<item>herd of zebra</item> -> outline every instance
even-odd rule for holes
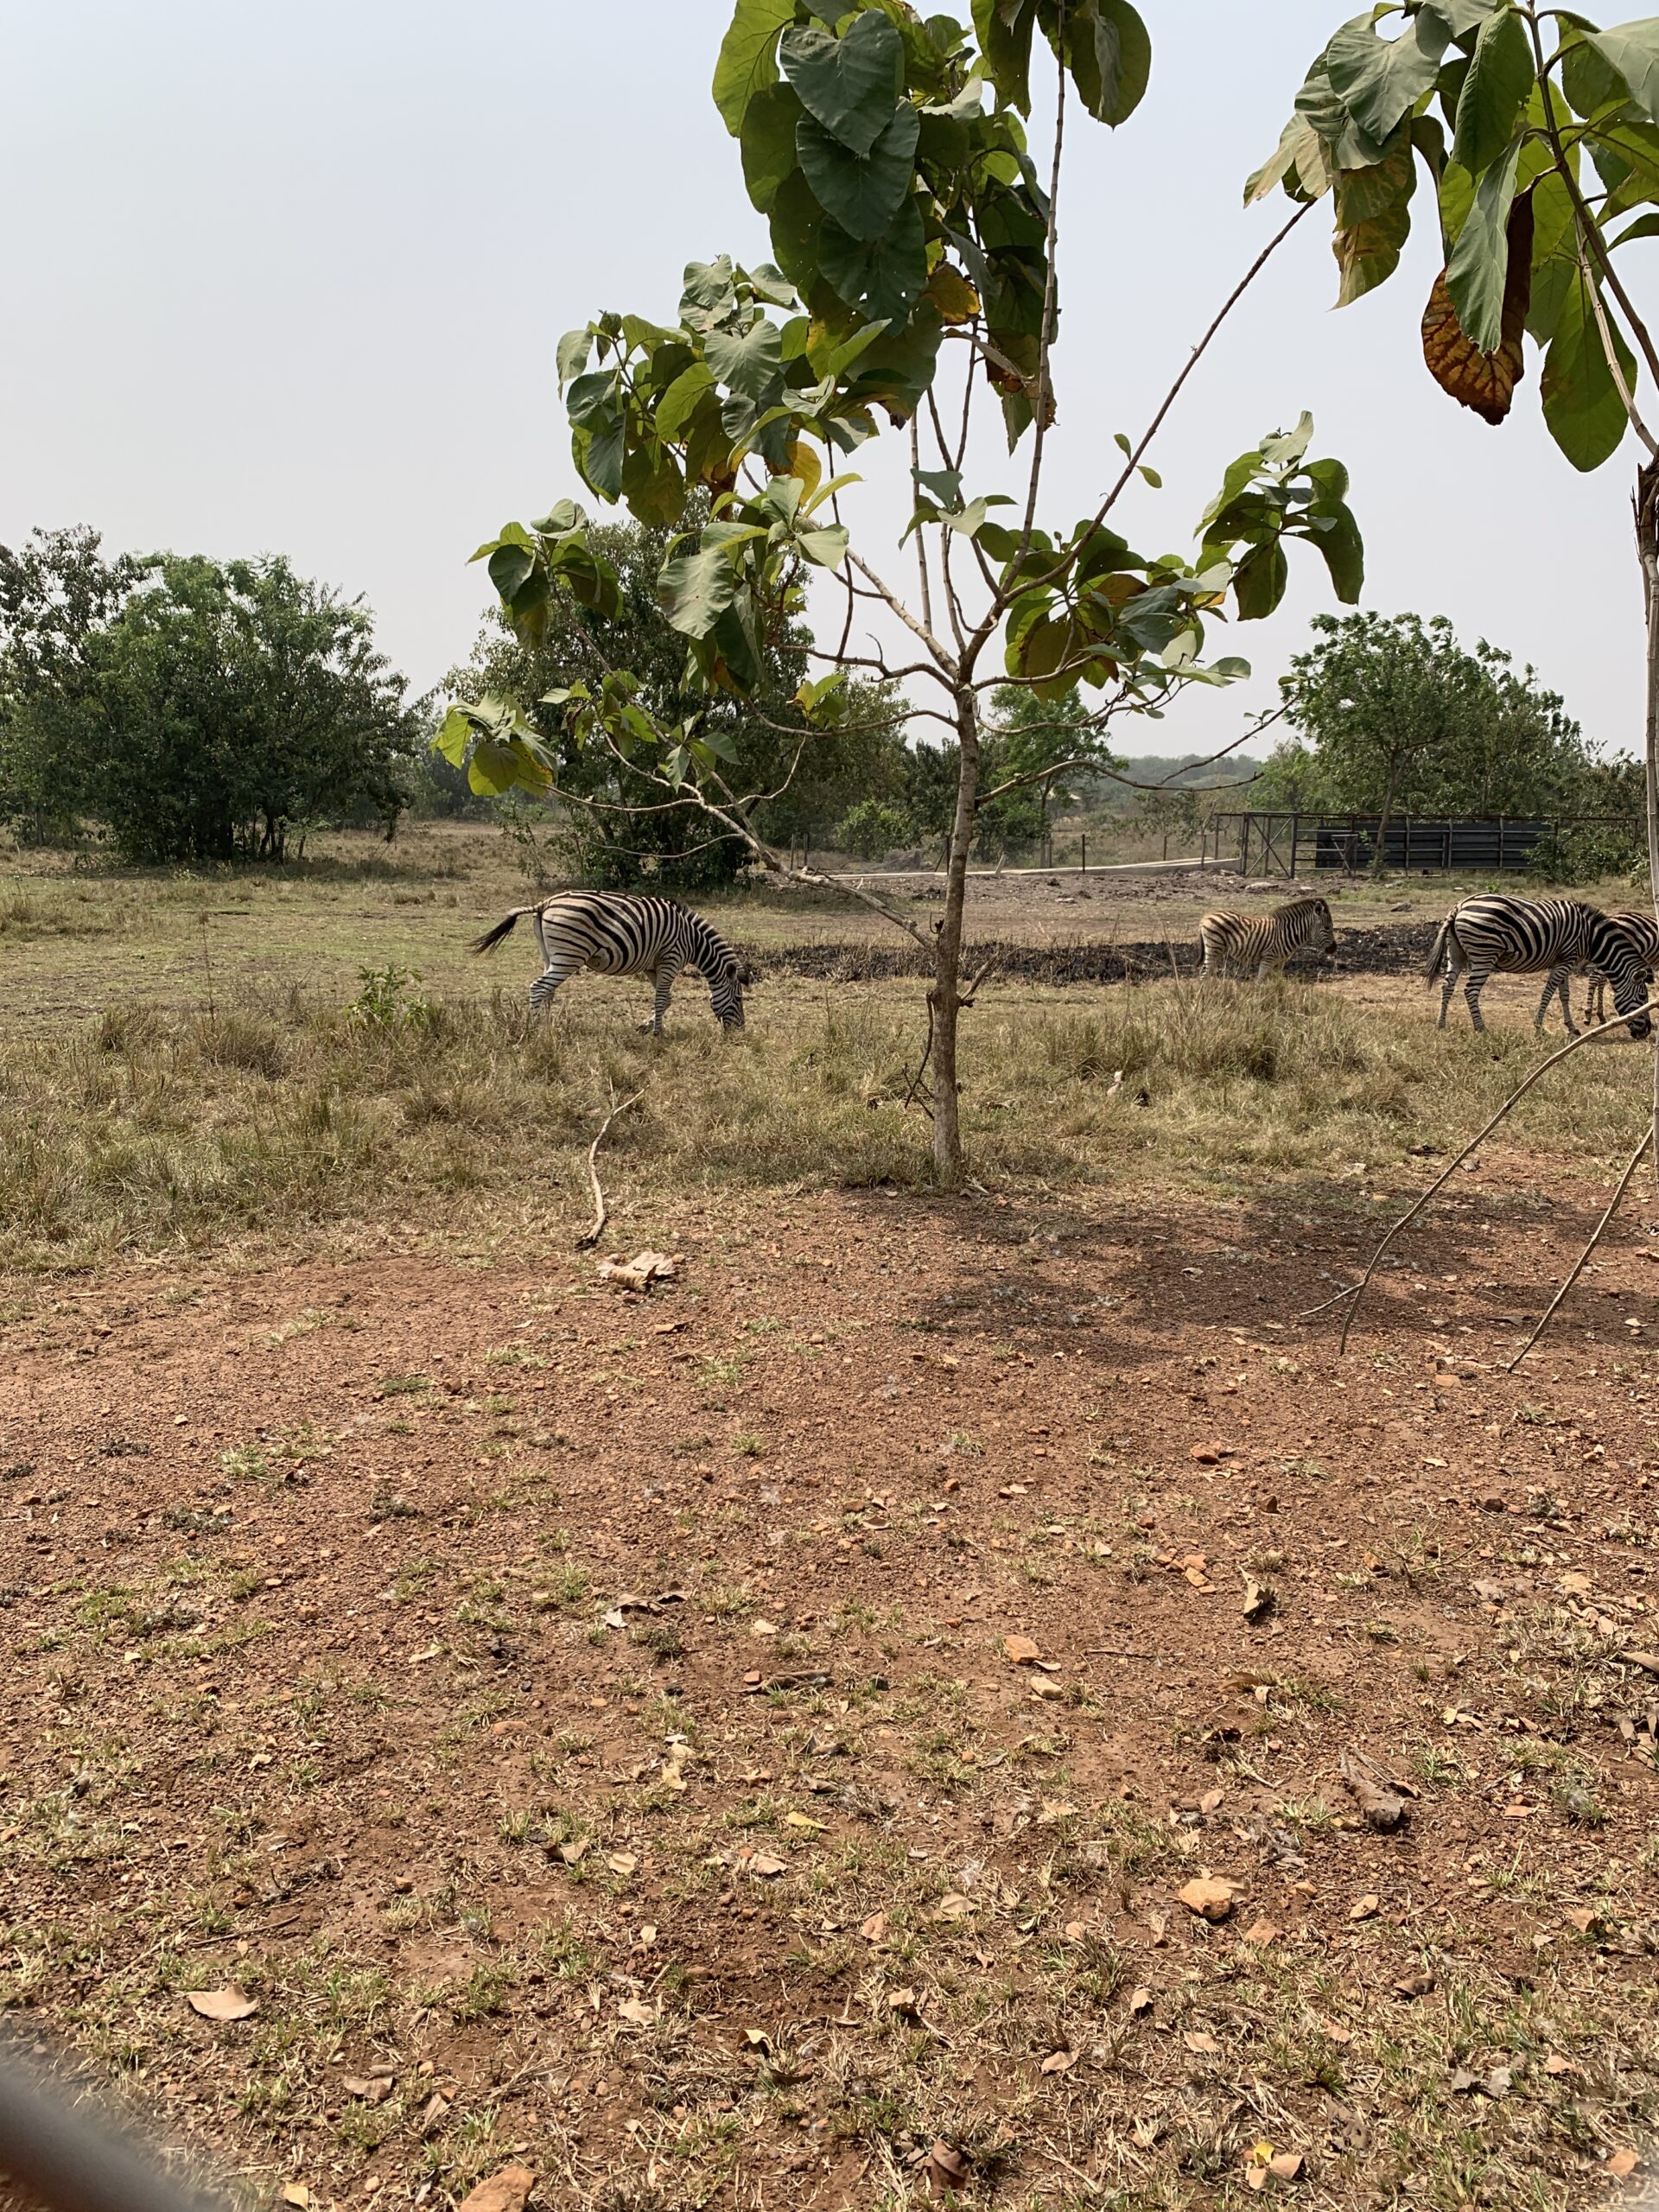
[[[1567,988],[1573,974],[1587,975],[1592,983],[1586,1020],[1601,1020],[1604,987],[1611,983],[1617,1014],[1628,1019],[1632,1037],[1646,1037],[1652,1025],[1644,1009],[1659,951],[1659,925],[1651,912],[1605,912],[1577,899],[1483,895],[1461,901],[1440,925],[1425,975],[1444,977],[1439,1025],[1442,1029],[1459,973],[1474,1029],[1484,1029],[1478,1000],[1493,972],[1547,975],[1535,1026],[1541,1031],[1551,998],[1559,995],[1567,1031],[1576,1036]],[[660,1037],[674,981],[684,969],[696,969],[708,986],[714,1016],[728,1032],[744,1026],[744,990],[756,981],[753,969],[703,918],[671,899],[645,894],[569,892],[513,911],[473,944],[475,953],[491,950],[527,915],[532,922],[543,966],[529,993],[532,1012],[548,1008],[563,984],[582,971],[651,976],[655,989],[652,1031]],[[1262,980],[1301,952],[1324,957],[1335,948],[1336,934],[1329,906],[1324,898],[1300,898],[1257,915],[1218,911],[1205,915],[1199,925],[1203,977],[1218,979],[1235,968]]]
[[[1605,987],[1611,983],[1618,1015],[1629,1017],[1631,1036],[1644,1039],[1652,1027],[1644,1009],[1656,963],[1659,965],[1659,924],[1651,912],[1607,912],[1573,899],[1529,899],[1493,893],[1465,899],[1441,922],[1425,972],[1427,980],[1443,979],[1438,1027],[1443,1028],[1459,975],[1465,975],[1465,995],[1475,1031],[1485,1028],[1478,1001],[1491,973],[1546,974],[1545,988],[1534,1022],[1541,1032],[1551,999],[1558,995],[1567,1031],[1575,1036],[1568,985],[1575,973],[1590,977],[1586,1020],[1603,1020]],[[1258,917],[1226,912],[1207,914],[1198,926],[1205,977],[1219,977],[1236,966],[1262,979],[1299,952],[1330,953],[1337,942],[1329,906],[1324,899],[1295,899]]]

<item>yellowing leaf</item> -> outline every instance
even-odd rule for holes
[[[941,263],[931,276],[924,296],[933,304],[944,323],[954,326],[970,322],[982,310],[978,294],[963,275],[948,263]]]

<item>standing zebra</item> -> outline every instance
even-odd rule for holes
[[[1443,969],[1444,980],[1438,1027],[1443,1028],[1458,974],[1468,970],[1465,993],[1475,1030],[1484,1030],[1478,999],[1489,976],[1496,971],[1522,974],[1548,971],[1534,1025],[1541,1033],[1550,999],[1559,992],[1567,1031],[1576,1036],[1568,1001],[1568,979],[1573,968],[1586,964],[1611,980],[1617,1012],[1631,1015],[1630,1034],[1639,1039],[1649,1035],[1652,1023],[1639,1010],[1649,996],[1642,959],[1629,935],[1601,911],[1581,901],[1560,899],[1533,900],[1491,894],[1463,900],[1442,922],[1424,974],[1429,982]]]
[[[544,968],[529,991],[532,1011],[550,1006],[562,983],[585,969],[608,974],[651,976],[656,988],[652,1031],[660,1037],[674,980],[683,969],[696,968],[709,988],[712,1010],[725,1031],[743,1027],[745,1020],[743,989],[756,980],[754,970],[702,918],[671,899],[651,895],[569,892],[512,912],[471,945],[474,954],[490,951],[526,914],[531,918]]]
[[[1616,910],[1607,916],[1610,922],[1629,938],[1635,947],[1641,965],[1650,973],[1659,963],[1659,923],[1652,911]],[[1589,970],[1590,982],[1586,1001],[1585,1020],[1595,1025],[1605,1020],[1605,976],[1599,969]]]
[[[1294,899],[1259,916],[1219,911],[1205,915],[1199,925],[1199,937],[1203,955],[1202,976],[1224,976],[1230,964],[1255,967],[1256,981],[1263,980],[1270,970],[1281,971],[1290,957],[1307,948],[1323,955],[1335,945],[1334,930],[1328,904],[1322,897]]]

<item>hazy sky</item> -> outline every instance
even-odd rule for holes
[[[388,651],[424,686],[467,651],[487,599],[481,571],[464,565],[480,538],[575,488],[552,363],[557,334],[607,306],[671,319],[688,258],[766,257],[764,226],[744,200],[735,151],[706,94],[727,0],[286,0],[281,8],[192,0],[83,0],[75,7],[0,3],[0,199],[10,311],[0,375],[6,442],[0,537],[40,524],[95,523],[112,547],[289,555],[303,569],[368,597]],[[1346,460],[1369,553],[1368,605],[1438,613],[1533,661],[1604,747],[1638,746],[1642,639],[1628,518],[1629,448],[1592,479],[1578,477],[1548,444],[1537,415],[1535,357],[1510,425],[1495,431],[1440,396],[1421,365],[1415,325],[1438,259],[1422,191],[1408,266],[1378,295],[1336,314],[1327,210],[1317,211],[1276,259],[1197,375],[1154,454],[1166,480],[1118,517],[1143,550],[1184,549],[1227,460],[1311,408],[1317,448]],[[1155,43],[1152,92],[1122,132],[1076,127],[1062,212],[1063,331],[1048,518],[1061,524],[1092,508],[1116,460],[1111,433],[1135,429],[1287,203],[1243,213],[1240,181],[1272,145],[1308,58],[1348,9],[1336,0],[1143,0]],[[1331,601],[1311,557],[1281,615],[1226,640],[1255,665],[1249,687],[1200,697],[1163,724],[1120,728],[1129,752],[1224,744]],[[901,511],[897,441],[861,499],[886,552]],[[1015,488],[992,448],[970,490]]]

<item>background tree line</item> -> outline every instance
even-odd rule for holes
[[[609,886],[656,880],[690,890],[730,881],[748,862],[747,849],[613,757],[571,751],[562,787],[574,797],[539,821],[521,803],[482,793],[430,747],[431,713],[376,649],[368,611],[274,559],[221,563],[199,556],[106,557],[93,531],[36,531],[21,549],[0,548],[0,818],[36,842],[98,823],[124,858],[150,862],[283,858],[313,825],[394,825],[404,810],[526,823],[561,872]],[[1164,792],[1135,791],[1108,772],[1145,779],[1167,764],[1114,760],[1071,696],[1054,702],[1013,685],[995,696],[982,737],[987,787],[1026,779],[982,810],[976,849],[987,861],[1039,854],[1057,818],[1109,830],[1128,809],[1143,826],[1193,837],[1215,808],[1250,807],[1371,815],[1560,817],[1639,814],[1642,778],[1635,762],[1597,758],[1560,697],[1486,640],[1464,648],[1446,617],[1316,616],[1313,643],[1281,682],[1287,736],[1261,765],[1248,757],[1182,772]],[[710,702],[689,685],[683,642],[660,621],[655,596],[664,534],[629,521],[591,533],[621,582],[620,607],[606,618],[561,598],[543,639],[531,646],[496,616],[442,688],[509,698],[558,749],[563,720],[542,702],[597,662],[635,671],[664,724],[699,712],[718,721],[735,789],[762,793],[749,817],[769,842],[836,848],[868,861],[908,849],[937,860],[950,832],[958,772],[954,746],[906,742],[904,700],[880,683],[853,683],[840,726],[810,733],[796,700],[813,639],[798,611],[767,653],[764,681],[749,697]],[[1630,864],[1629,832],[1574,830],[1540,855],[1549,873],[1588,876]]]

